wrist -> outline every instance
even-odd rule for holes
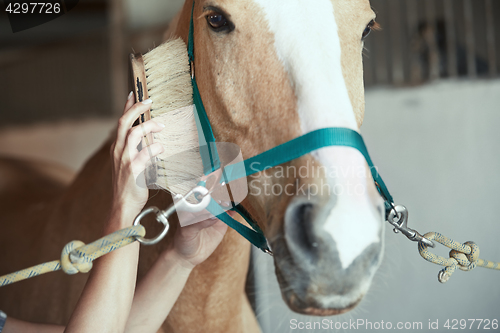
[[[108,232],[112,232],[132,226],[135,218],[139,212],[133,209],[127,209],[123,206],[119,206],[117,207],[113,207],[111,210],[109,219],[105,229]]]
[[[193,264],[184,259],[182,256],[180,256],[174,248],[169,248],[165,253],[163,257],[164,260],[163,260],[166,265],[166,267],[170,267],[174,268],[183,274],[189,276],[189,275],[196,265]]]

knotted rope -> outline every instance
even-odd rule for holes
[[[424,235],[424,237],[430,240],[434,240],[439,243],[451,249],[452,249],[449,254],[449,258],[438,256],[428,251],[428,246],[422,242],[419,242],[418,247],[420,255],[426,260],[438,265],[445,266],[438,274],[438,280],[442,283],[446,283],[454,272],[458,268],[464,271],[469,271],[473,269],[477,266],[491,269],[500,270],[500,263],[479,259],[479,255],[480,251],[478,246],[473,242],[469,241],[462,244],[451,239],[439,233],[433,232],[429,232]]]
[[[60,260],[56,260],[38,265],[9,274],[0,277],[0,286],[4,286],[36,276],[46,273],[62,269],[65,273],[71,275],[79,272],[86,273],[91,270],[93,261],[102,256],[136,241],[138,237],[144,237],[146,232],[142,225],[138,225],[114,232],[87,245],[80,241],[72,241],[65,246],[62,251]]]

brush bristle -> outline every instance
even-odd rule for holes
[[[143,56],[149,97],[154,101],[151,109],[152,116],[160,116],[170,111],[176,110],[193,104],[193,94],[190,73],[189,60],[186,46],[182,39],[177,39],[168,41],[147,53]]]
[[[151,108],[151,116],[155,121],[166,125],[164,130],[154,135],[155,142],[160,142],[166,150],[157,157],[157,167],[158,175],[156,185],[175,194],[185,194],[197,184],[197,180],[203,173],[202,163],[199,153],[198,135],[193,111],[193,94],[188,54],[186,45],[181,38],[168,41],[147,53],[143,56],[146,74],[147,86],[149,97],[153,102]]]

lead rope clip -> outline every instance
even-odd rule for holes
[[[144,217],[150,214],[156,214],[156,221],[164,225],[163,230],[156,237],[149,239],[142,237],[138,237],[137,241],[145,245],[154,245],[161,241],[166,235],[169,229],[169,223],[168,219],[173,215],[175,211],[180,210],[194,213],[199,212],[207,208],[211,200],[211,191],[203,186],[197,186],[184,195],[185,196],[179,194],[174,197],[174,203],[170,205],[166,210],[160,210],[157,206],[150,207],[142,211],[135,219],[133,225],[138,226]],[[197,202],[191,204],[187,199],[193,195]]]
[[[435,244],[430,240],[423,236],[417,231],[408,227],[408,211],[406,207],[402,205],[397,205],[392,208],[389,214],[387,220],[394,228],[393,230],[396,234],[400,232],[408,238],[409,240],[417,242],[421,242],[425,244],[430,247],[434,248]]]

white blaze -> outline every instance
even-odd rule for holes
[[[359,131],[343,75],[341,63],[341,46],[333,6],[330,0],[288,0],[284,1],[270,0],[254,0],[263,10],[271,31],[274,35],[276,51],[288,74],[296,94],[298,106],[298,112],[303,133],[307,133],[320,128],[331,127],[344,127]],[[375,210],[366,190],[366,178],[347,179],[346,177],[328,178],[330,186],[363,186],[364,194],[349,196],[345,192],[331,199],[337,201],[325,224],[325,231],[331,234],[337,245],[343,267],[347,267],[367,246],[379,240],[380,216]],[[366,163],[361,153],[349,147],[329,147],[313,152],[313,156],[329,169],[341,170],[345,167],[365,167]]]

